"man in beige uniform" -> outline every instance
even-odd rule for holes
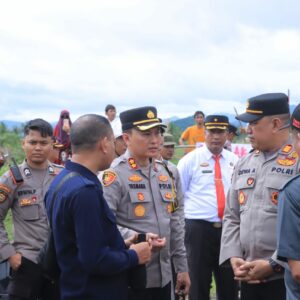
[[[220,260],[221,264],[230,259],[236,279],[242,281],[241,295],[243,300],[257,300],[264,299],[280,300],[285,299],[285,290],[283,278],[283,269],[276,260],[276,235],[277,201],[278,192],[292,176],[296,175],[298,167],[298,157],[289,139],[289,107],[287,95],[279,93],[261,95],[249,99],[246,113],[237,116],[238,120],[249,123],[247,131],[254,150],[236,164],[232,180],[232,185],[227,198],[224,217]]]
[[[187,271],[187,264],[184,243],[183,210],[182,203],[177,204],[170,175],[161,163],[154,160],[157,156],[160,145],[163,125],[157,117],[156,107],[143,107],[125,111],[119,115],[122,123],[123,137],[128,147],[125,154],[114,160],[110,170],[105,171],[103,177],[104,195],[110,207],[116,215],[117,223],[122,226],[121,233],[125,239],[135,233],[147,233],[153,240],[153,248],[160,248],[160,251],[154,252],[151,260],[147,267],[147,288],[140,290],[131,290],[130,299],[141,299],[145,300],[156,299],[170,299],[171,274],[170,253],[171,253],[177,274],[176,290],[182,289],[184,293],[188,293],[190,283]],[[163,238],[167,239],[164,247],[160,247],[165,243]]]
[[[22,144],[26,157],[25,161],[19,166],[19,170],[23,178],[23,182],[16,183],[11,171],[6,172],[0,179],[0,260],[8,260],[12,271],[12,276],[8,288],[10,299],[37,299],[39,293],[38,289],[42,284],[42,273],[40,267],[37,265],[39,252],[47,238],[48,232],[48,224],[44,206],[43,198],[47,191],[50,184],[61,168],[48,162],[47,158],[51,150],[52,144],[51,138],[52,134],[52,128],[49,123],[41,119],[35,119],[26,124],[24,130],[24,138]],[[7,233],[3,223],[9,209],[13,210],[12,211],[14,230],[14,241],[11,243],[8,239]]]

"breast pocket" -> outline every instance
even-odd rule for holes
[[[256,177],[252,175],[248,175],[250,176],[241,176],[239,177],[234,185],[234,188],[237,193],[238,197],[238,201],[240,205],[240,212],[244,212],[245,211],[249,208],[250,204],[250,198],[253,193],[256,182]]]
[[[128,218],[131,219],[145,219],[150,217],[151,215],[151,210],[153,205],[150,193],[144,190],[130,190],[129,193],[130,202],[128,204],[128,208],[127,206],[128,212]]]
[[[38,220],[39,218],[39,205],[37,204],[33,204],[31,205],[23,206],[20,208],[21,214],[23,219],[27,221],[31,221]]]
[[[279,190],[283,188],[283,187],[286,183],[291,177],[287,176],[277,175],[277,176],[273,174],[268,174],[266,177],[265,184],[266,190],[265,188],[266,193],[264,196],[265,201],[264,202],[264,206],[263,206],[265,211],[277,213],[278,198]]]

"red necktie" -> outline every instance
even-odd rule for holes
[[[216,192],[218,207],[218,215],[221,220],[223,218],[225,203],[225,199],[224,188],[223,184],[222,179],[221,169],[219,159],[220,161],[220,155],[213,157],[215,161],[215,182]]]

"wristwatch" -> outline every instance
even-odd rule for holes
[[[280,265],[274,260],[271,258],[270,257],[268,261],[274,273],[278,273],[276,274],[282,273],[284,272],[284,268]]]

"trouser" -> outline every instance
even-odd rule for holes
[[[275,280],[264,283],[256,284],[252,284],[242,283],[241,286],[241,300],[269,300],[267,299],[274,300],[285,300],[286,298],[286,291],[284,281],[284,279],[277,279],[279,280]]]
[[[129,295],[128,299],[131,300],[171,300],[171,283],[168,283],[167,285],[161,288],[156,288],[136,289],[129,289]]]
[[[237,299],[238,289],[237,284],[234,280],[233,270],[229,264],[221,267],[219,265],[219,257],[222,228],[218,228],[214,227],[214,224],[203,220],[186,219],[185,247],[186,246],[191,286],[189,296],[189,300],[210,300],[210,291],[212,280],[212,274],[214,275],[218,300],[233,300]]]
[[[37,264],[22,256],[21,264],[17,271],[11,270],[11,276],[10,281],[8,285],[7,291],[9,295],[9,300],[38,300],[36,299],[51,300],[49,299],[55,300],[59,299],[58,288],[53,286],[49,280],[47,280],[43,277],[43,273],[41,267]]]

